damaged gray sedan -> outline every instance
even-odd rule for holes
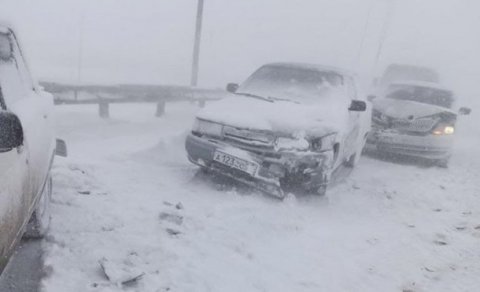
[[[390,84],[381,98],[370,96],[373,104],[372,125],[372,131],[368,139],[368,143],[374,145],[376,149],[382,152],[404,155],[426,159],[435,162],[438,166],[447,167],[452,153],[457,116],[470,114],[470,109],[463,107],[455,112],[456,101],[453,92],[433,82],[413,81],[403,81]]]
[[[191,162],[201,167],[255,187],[267,193],[283,198],[287,193],[300,191],[325,194],[332,171],[342,164],[355,165],[360,157],[370,126],[370,114],[366,103],[358,94],[354,76],[339,69],[314,65],[282,63],[264,65],[241,85],[229,84],[226,89],[233,94],[222,100],[211,104],[198,114],[193,128],[186,141],[186,149]]]

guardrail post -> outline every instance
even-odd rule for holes
[[[165,112],[165,108],[166,104],[165,101],[160,101],[157,103],[155,116],[158,117],[162,117]]]
[[[105,118],[105,119],[109,118],[109,103],[106,101],[99,100],[99,115],[101,118]]]

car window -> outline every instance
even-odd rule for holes
[[[446,108],[451,108],[453,104],[454,99],[452,93],[448,91],[432,88],[417,86],[393,85],[388,89],[386,97],[392,99],[414,101],[416,102],[434,105]]]
[[[383,75],[381,79],[381,85],[387,85],[396,82],[404,81],[409,80],[414,80],[439,83],[440,79],[439,75],[432,69],[423,67],[395,64],[391,64],[393,65],[388,66]]]
[[[4,43],[8,42],[13,49],[13,53],[10,58],[6,59],[0,59],[0,85],[5,102],[7,107],[15,103],[21,99],[27,96],[29,86],[28,86],[24,76],[22,76],[21,72],[22,62],[19,62],[20,58],[18,47],[15,43],[13,38],[11,34],[0,34],[0,41]]]
[[[277,66],[264,66],[255,72],[240,88],[238,92],[245,92],[260,95],[266,97],[287,99],[300,102],[304,102],[312,99],[317,100],[327,96],[334,91],[340,90],[344,90],[344,84],[343,77],[337,73],[328,71],[322,71],[300,68]]]
[[[14,54],[15,59],[17,63],[17,67],[26,91],[34,90],[35,86],[35,85],[31,74],[25,60],[23,53],[18,44],[18,41],[14,35],[12,35],[12,42]]]

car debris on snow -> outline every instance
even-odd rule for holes
[[[160,220],[169,222],[177,225],[181,225],[183,222],[183,216],[178,215],[165,212],[161,212],[159,216]]]
[[[434,240],[433,242],[437,245],[443,246],[447,245],[447,242],[446,242],[442,240]]]
[[[137,269],[129,263],[125,261],[119,262],[113,261],[106,258],[102,258],[99,262],[99,264],[106,278],[112,283],[119,285],[129,285],[139,281],[145,274],[145,273]]]
[[[165,229],[168,234],[175,236],[181,234],[181,231],[175,229],[169,228],[167,228]]]
[[[162,203],[166,206],[176,206],[174,207],[178,210],[182,210],[184,207],[182,203],[180,202],[178,202],[178,203],[174,205],[173,203],[166,201],[165,201]]]

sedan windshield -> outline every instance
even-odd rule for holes
[[[238,94],[252,94],[274,100],[289,100],[297,102],[307,102],[312,100],[316,100],[320,97],[326,96],[335,91],[343,88],[343,80],[342,76],[335,72],[312,70],[314,69],[293,68],[281,66],[264,66],[254,73],[238,90]]]
[[[386,97],[392,99],[413,101],[421,103],[429,104],[446,108],[451,108],[454,100],[452,92],[444,90],[433,88],[419,86],[405,85],[393,85],[389,87]]]

